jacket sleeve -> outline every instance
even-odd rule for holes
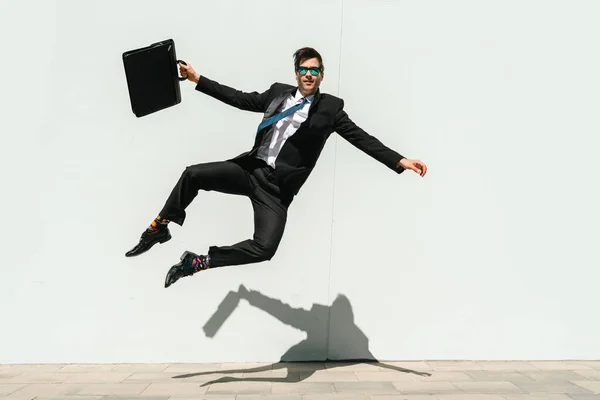
[[[268,104],[267,99],[268,99],[271,88],[261,93],[255,92],[244,92],[227,86],[205,77],[201,75],[198,83],[195,89],[227,104],[242,110],[256,112],[265,112]]]
[[[343,108],[344,103],[341,99],[341,105],[336,112],[335,121],[335,126],[334,130],[341,136],[354,146],[368,155],[387,166],[389,168],[398,173],[401,173],[406,169],[398,165],[398,162],[405,157],[393,150],[389,148],[376,138],[370,135],[353,122]]]

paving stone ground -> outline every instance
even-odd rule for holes
[[[329,362],[325,363],[274,363],[168,364],[84,364],[0,365],[0,399],[23,400],[123,400],[127,399],[146,400],[333,400],[539,400],[585,400],[600,399],[600,361],[455,361],[409,361],[404,362],[352,363]]]

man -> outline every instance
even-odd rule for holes
[[[312,171],[330,134],[336,132],[356,147],[399,174],[409,168],[424,177],[428,167],[423,162],[406,158],[389,148],[357,126],[344,111],[344,100],[319,91],[319,87],[324,77],[324,67],[321,55],[314,48],[306,47],[294,52],[294,64],[297,87],[276,82],[263,92],[242,92],[209,79],[196,72],[190,64],[179,64],[181,75],[196,84],[197,90],[236,108],[264,114],[251,150],[232,159],[187,166],[159,214],[142,234],[138,244],[125,255],[129,257],[144,253],[157,243],[164,243],[172,238],[167,226],[170,221],[182,226],[186,216],[185,210],[200,190],[248,196],[253,205],[255,230],[252,238],[230,246],[211,246],[206,254],[199,255],[186,250],[179,260],[168,272],[165,281],[165,289],[181,278],[209,268],[254,263],[270,260],[275,254],[283,235],[289,205]]]

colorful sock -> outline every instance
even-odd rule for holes
[[[201,256],[196,257],[192,260],[192,264],[194,268],[194,273],[203,270],[210,268],[209,263],[209,256],[199,255]]]
[[[152,222],[148,228],[148,230],[153,231],[157,231],[161,229],[166,228],[168,224],[170,221],[159,216],[157,216]]]

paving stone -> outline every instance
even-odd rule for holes
[[[453,384],[461,390],[465,392],[472,393],[509,393],[522,392],[522,389],[521,389],[513,383],[509,382],[497,381],[477,381],[475,382],[453,382]]]
[[[447,382],[456,381],[471,381],[474,379],[466,372],[470,372],[468,371],[433,371],[430,376],[425,376],[411,375],[412,381],[427,382],[432,382],[449,381]],[[481,372],[479,371],[471,371],[472,372]]]
[[[230,374],[210,373],[205,373],[187,374],[183,376],[179,375],[173,375],[172,377],[174,382],[176,381],[192,383],[219,383],[239,381],[243,380],[243,374],[241,373]]]
[[[388,371],[381,370],[376,372],[366,371],[361,371],[353,372],[359,381],[372,382],[395,382],[406,381],[415,382],[415,375],[396,371]]]
[[[325,364],[326,370],[347,371],[371,371],[375,372],[380,370],[379,364],[375,363],[357,363],[335,362],[329,362]]]
[[[171,396],[143,396],[139,395],[141,396],[125,396],[127,397],[119,396],[104,396],[100,398],[103,400],[169,400]],[[70,400],[70,396],[64,399],[66,400]],[[81,398],[84,399],[88,397],[86,397]],[[37,400],[39,399],[34,399]]]
[[[569,396],[569,400],[598,400],[600,399],[600,395],[596,394],[570,394]]]
[[[459,394],[437,394],[437,400],[506,400],[503,396],[496,394],[485,394],[481,393],[475,394],[470,394],[463,393]]]
[[[119,365],[117,364],[65,364],[57,371],[65,373],[75,373],[106,372],[110,372]]]
[[[530,363],[521,361],[480,361],[476,364],[480,365],[482,370],[491,371],[534,371],[539,369]]]
[[[131,373],[138,372],[136,373],[149,372],[164,372],[170,364],[157,364],[129,363],[127,364],[68,364],[59,369],[58,372],[80,373],[101,372],[127,372]]]
[[[303,400],[303,395],[286,395],[282,394],[278,395],[250,395],[240,394],[236,396],[236,400]]]
[[[244,363],[226,362],[220,364],[220,370],[243,370],[268,367],[271,371],[273,363],[263,362],[252,362]]]
[[[385,362],[381,362],[377,364],[378,368],[383,371],[388,370],[392,367],[418,372],[429,372],[433,370],[433,368],[428,362],[424,361],[387,361]]]
[[[577,365],[581,365],[600,371],[600,361],[573,361],[570,363]]]
[[[505,400],[572,400],[572,398],[567,395],[563,394],[559,394],[537,393],[538,394],[532,393],[526,394],[516,394],[508,395],[504,394],[503,396]]]
[[[52,384],[42,383],[38,384],[22,385],[22,388],[10,395],[14,398],[17,397],[27,397],[32,398],[40,396],[52,397],[53,396],[69,396],[77,394],[85,385],[83,384]]]
[[[482,381],[523,382],[534,382],[535,380],[528,376],[524,375],[524,372],[512,371],[499,371],[497,370],[491,371],[485,370],[487,371],[465,371],[464,373],[469,376],[470,376],[472,380],[478,381]]]
[[[355,373],[351,371],[336,371],[324,370],[326,371],[306,372],[299,372],[299,377],[302,382],[329,382],[333,383],[338,382],[344,382],[353,381],[357,383],[358,379]]]
[[[572,372],[584,378],[573,379],[574,380],[583,380],[587,379],[592,380],[600,380],[600,371],[596,370],[575,370]]]
[[[78,373],[64,374],[68,376],[64,383],[119,383],[125,381],[133,373],[127,372],[115,372],[110,371],[106,372]]]
[[[9,381],[14,378],[22,374],[23,373],[17,372],[0,372],[0,384],[5,383],[10,383]]]
[[[370,400],[438,400],[438,397],[433,395],[424,395],[416,394],[412,395],[401,394],[397,395],[374,395],[370,396]]]
[[[132,372],[121,382],[126,383],[140,383],[144,382],[153,383],[181,383],[185,381],[185,378],[175,378],[176,374],[172,373],[162,372]]]
[[[26,386],[26,384],[18,384],[0,383],[0,396],[6,396]]]
[[[304,381],[301,377],[302,372],[292,372],[286,373],[283,370],[284,374],[276,374],[278,373],[270,374],[266,373],[250,374],[244,374],[241,380],[247,382],[254,382],[252,381],[260,382],[283,383],[298,383]],[[303,377],[306,378],[307,375]]]
[[[5,372],[9,371],[14,372],[49,372],[58,372],[67,364],[4,364],[0,366]]]
[[[450,382],[394,382],[393,384],[396,388],[399,391],[403,394],[447,394],[458,393],[461,391],[455,385]]]
[[[368,395],[349,395],[345,393],[335,393],[333,394],[311,394],[303,395],[302,400],[371,400],[371,397]]]
[[[201,395],[205,395],[209,387],[204,387],[197,383],[186,383],[182,382],[166,383],[162,383],[151,383],[145,388],[141,394],[145,396],[162,396],[167,395],[178,396]]]
[[[100,396],[61,396],[47,397],[41,396],[39,397],[35,397],[35,400],[114,400],[116,399],[112,397]],[[148,400],[146,399],[137,399],[140,400]],[[126,398],[129,399],[133,399],[130,397]],[[124,398],[120,398],[118,399],[122,399]]]
[[[115,364],[111,365],[111,371],[116,372],[144,373],[157,372],[165,372],[170,365],[171,364],[158,364],[160,363],[152,364],[134,363],[132,364]]]
[[[474,361],[432,361],[428,363],[434,371],[462,371],[479,370],[483,370],[483,367],[478,363]]]
[[[175,363],[170,365],[163,371],[165,372],[181,374],[190,373],[204,372],[209,371],[213,371],[218,372],[221,368],[221,364],[217,363],[208,363],[204,364],[190,363]]]
[[[529,363],[541,370],[556,370],[554,371],[563,370],[575,370],[594,369],[589,366],[582,363],[566,361],[532,361]]]
[[[571,382],[558,382],[538,381],[533,382],[513,382],[526,393],[543,393],[566,394],[588,394],[593,392]],[[594,381],[585,381],[590,383],[594,383]]]
[[[169,400],[236,400],[236,394],[225,395],[213,394],[209,395],[205,394],[198,394],[196,395],[175,395],[170,397]]]
[[[330,394],[335,392],[333,383],[319,382],[301,382],[297,383],[272,383],[271,389],[271,393],[275,395],[286,394]]]
[[[285,369],[289,371],[299,372],[304,371],[312,371],[323,370],[327,369],[325,363],[321,362],[315,363],[288,363],[282,362],[280,363],[276,363],[272,365],[272,370]],[[332,368],[336,368],[333,365]]]
[[[241,373],[243,378],[256,378],[260,377],[273,378],[279,378],[291,376],[295,376],[299,377],[300,371],[289,371],[285,369],[270,370],[266,371],[252,372],[254,371]],[[312,371],[306,371],[307,373]]]
[[[390,382],[335,382],[334,385],[335,390],[337,393],[362,394],[399,394],[398,389]]]
[[[600,394],[600,381],[573,381],[572,383],[589,391],[595,394]]]
[[[570,370],[560,370],[556,371],[538,371],[532,372],[526,371],[521,374],[530,378],[534,381],[539,382],[547,382],[556,383],[567,382],[573,380],[585,380],[587,379],[582,379],[582,375]],[[588,372],[594,372],[593,370]]]
[[[44,396],[35,396],[34,400],[105,400],[110,398],[102,396]],[[33,400],[31,396],[27,397],[10,396],[5,399],[8,400]],[[131,399],[131,397],[128,398]]]
[[[271,391],[271,382],[255,382],[239,381],[237,382],[226,382],[222,383],[212,384],[208,387],[207,394],[269,394]]]
[[[72,375],[68,373],[54,372],[33,372],[30,370],[11,377],[3,380],[3,383],[21,383],[25,384],[40,383],[62,383],[67,381]]]
[[[86,384],[81,390],[76,393],[78,395],[90,395],[113,396],[120,396],[139,395],[150,385],[147,383],[106,383],[104,384]]]

